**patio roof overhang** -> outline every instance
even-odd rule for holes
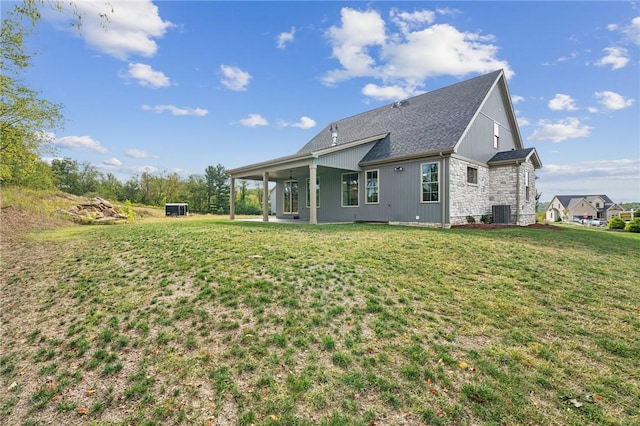
[[[308,169],[309,166],[317,164],[319,159],[326,156],[378,141],[387,137],[389,133],[383,133],[362,139],[336,145],[319,150],[306,153],[292,155],[278,158],[237,168],[226,170],[227,175],[234,179],[262,180],[266,172],[270,181],[289,176],[292,170],[303,168]],[[352,168],[357,169],[357,164],[354,164]]]

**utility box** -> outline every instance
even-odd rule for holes
[[[499,224],[511,224],[511,214],[510,205],[492,205],[492,223]]]
[[[165,208],[166,216],[188,216],[188,203],[166,203]]]

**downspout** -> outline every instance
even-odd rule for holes
[[[439,155],[443,160],[443,179],[442,186],[443,190],[442,190],[441,213],[441,228],[445,228],[446,203],[446,187],[447,189],[446,183],[447,181],[446,176],[446,172],[448,172],[448,168],[447,159],[444,157],[443,152],[440,152]]]
[[[519,162],[520,161],[516,162],[517,167],[516,170],[516,225],[520,225],[520,167],[521,163]]]

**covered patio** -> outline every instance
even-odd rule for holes
[[[237,179],[263,181],[262,213],[263,213],[262,221],[278,220],[279,221],[290,220],[298,224],[302,220],[310,224],[319,224],[317,209],[318,190],[316,185],[309,185],[308,204],[308,219],[290,218],[274,218],[269,215],[269,182],[282,182],[295,176],[305,178],[310,182],[317,182],[319,170],[339,170],[347,172],[361,172],[359,162],[375,143],[389,135],[385,133],[348,143],[332,146],[321,150],[288,156],[225,171],[230,178],[230,219],[235,220],[235,188]]]

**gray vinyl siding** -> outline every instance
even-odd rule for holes
[[[351,222],[358,221],[427,223],[437,225],[442,223],[442,202],[448,195],[448,174],[444,160],[440,158],[430,158],[411,162],[382,165],[362,169],[359,173],[359,206],[342,207],[342,174],[353,172],[349,170],[319,167],[317,172],[320,182],[320,206],[317,210],[317,217],[320,222]],[[425,203],[421,202],[421,164],[438,162],[440,175],[439,202]],[[379,204],[365,204],[366,172],[367,170],[379,170]],[[299,219],[309,219],[309,209],[305,206],[308,195],[306,181],[309,175],[299,176],[292,176],[299,181]],[[283,182],[277,182],[276,213],[278,217],[291,217],[283,214]],[[396,171],[395,167],[402,167],[403,171]],[[448,209],[444,217],[448,217]]]
[[[316,160],[316,164],[319,166],[324,166],[339,169],[357,171],[361,170],[359,163],[361,160],[373,146],[377,141],[373,142],[346,150],[335,152],[330,154],[324,155]]]
[[[456,152],[462,156],[480,162],[485,163],[498,152],[511,150],[516,148],[512,126],[507,114],[506,97],[502,92],[501,88],[498,84],[494,89],[489,96],[485,104],[461,142]],[[494,122],[497,122],[499,126],[499,145],[497,149],[493,148]]]

